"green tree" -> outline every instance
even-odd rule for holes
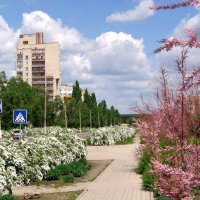
[[[27,109],[28,113],[28,119],[32,124],[33,115],[34,112],[38,112],[40,110],[35,110],[34,105],[36,105],[37,99],[36,90],[29,85],[29,84],[25,82],[21,79],[12,77],[8,82],[7,85],[4,90],[3,89],[0,93],[3,102],[3,106],[2,123],[2,127],[5,129],[9,129],[14,126],[13,125],[12,118],[14,109]]]
[[[64,104],[60,96],[56,96],[54,102],[54,125],[58,126],[65,127],[65,123],[64,108]]]
[[[105,126],[107,126],[108,122],[107,107],[106,101],[104,100],[102,100],[98,105],[99,116],[100,118],[100,123],[102,127]]]
[[[73,85],[72,98],[77,102],[81,101],[82,93],[82,92],[79,86],[79,83],[76,79],[75,85]]]
[[[0,74],[0,91],[4,89],[5,87],[6,82],[7,84],[7,80],[6,76],[5,71],[1,71]]]
[[[72,99],[70,103],[69,104],[68,110],[69,122],[69,127],[74,128],[78,128],[79,126],[79,107],[81,103],[80,102],[79,100],[78,104],[75,99]]]

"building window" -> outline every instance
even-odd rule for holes
[[[28,79],[25,80],[28,82]]]
[[[26,65],[28,65],[28,61],[26,61]]]
[[[28,67],[26,67],[26,71],[28,71]]]
[[[28,41],[23,41],[23,44],[26,45],[28,44]]]
[[[26,73],[26,76],[28,76],[28,73]]]
[[[28,55],[26,55],[25,59],[28,60]]]

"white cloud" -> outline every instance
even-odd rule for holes
[[[178,78],[176,73],[175,75],[176,67],[176,60],[179,56],[180,59],[182,48],[177,47],[170,50],[172,51],[166,52],[164,51],[160,53],[156,54],[154,62],[152,65],[159,69],[161,67],[166,67],[169,72],[172,81],[173,78],[173,82],[177,81],[177,84],[179,80]],[[186,18],[181,20],[181,21],[177,26],[172,32],[172,34],[168,37],[173,37],[181,39],[187,39],[188,37],[186,33],[187,28],[188,29],[192,29],[199,37],[200,31],[200,26],[199,28],[200,20],[200,13],[199,13],[195,15],[196,16]],[[186,64],[189,69],[193,69],[199,67],[200,65],[200,49],[196,48],[191,48],[193,49],[189,49]]]
[[[186,32],[187,29],[192,29],[199,37],[200,33],[200,25],[199,27],[200,21],[200,11],[199,13],[192,17],[188,17],[184,19],[181,20],[181,21],[173,31],[170,37],[173,37],[181,39],[188,39],[188,36]],[[200,58],[199,56],[200,50],[196,48],[194,48],[189,50],[190,53],[188,59],[189,63],[194,66],[196,62],[197,63],[200,63]],[[167,53],[168,55],[169,53],[170,57],[174,57],[174,58],[180,55],[180,48],[176,48],[172,51],[174,52],[166,53],[162,53],[165,57]]]
[[[191,28],[194,31],[198,34],[200,33],[200,25],[199,27],[200,19],[200,13],[198,13],[198,14],[190,18],[186,18],[181,21],[178,25],[173,32],[173,35],[176,37],[181,38],[185,38],[186,36],[186,30]]]
[[[150,7],[154,5],[154,4],[153,0],[141,0],[139,4],[134,9],[122,12],[116,12],[112,14],[106,18],[106,21],[111,23],[114,22],[122,22],[137,21],[141,21],[146,19],[154,14],[154,11],[148,8]]]
[[[44,37],[46,42],[50,42],[59,41],[61,49],[62,84],[74,84],[75,80],[78,80],[83,89],[87,88],[91,92],[95,92],[98,100],[105,99],[109,106],[114,105],[121,112],[125,113],[131,101],[138,98],[138,94],[149,91],[152,87],[151,80],[153,76],[144,49],[144,44],[143,39],[135,39],[132,35],[124,33],[109,32],[103,33],[94,40],[83,37],[81,33],[74,28],[63,26],[61,19],[53,19],[47,14],[41,11],[36,11],[29,13],[24,13],[21,26],[15,33],[1,17],[0,19],[0,37],[2,34],[2,49],[6,48],[4,57],[10,58],[6,62],[0,59],[0,64],[3,65],[7,62],[9,67],[6,69],[13,69],[11,62],[15,61],[15,55],[16,35],[24,33],[44,32]],[[9,56],[10,53],[12,57]]]
[[[200,39],[200,25],[199,27],[200,21],[200,12],[194,16],[190,18],[183,19],[175,29],[173,32],[173,36],[179,38],[188,38],[187,33],[186,35],[186,31],[187,29],[191,29],[198,35],[199,41]],[[188,63],[193,67],[199,67],[200,63],[200,49],[198,48],[193,48],[189,50]]]
[[[78,51],[83,50],[88,47],[87,41],[76,29],[67,27],[63,27],[62,22],[60,19],[56,19],[56,20],[52,18],[47,14],[41,11],[33,11],[35,12],[28,13],[24,13],[23,16],[22,26],[19,31],[22,33],[26,32],[27,33],[39,32],[44,32],[46,42],[47,41],[57,41],[60,43],[62,51],[63,50],[74,51],[74,52]]]
[[[2,16],[0,16],[0,41],[1,45],[0,52],[0,70],[2,71],[6,71],[9,76],[11,76],[15,74],[15,51],[16,35],[12,29],[9,26]]]

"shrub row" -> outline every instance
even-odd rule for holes
[[[116,143],[116,142],[125,141],[129,138],[133,137],[135,135],[136,131],[136,129],[131,127],[127,127],[115,126],[113,127],[106,127],[95,129],[90,129],[89,134],[90,132],[90,137],[87,141],[87,144],[90,144],[98,146],[105,145],[112,145]]]
[[[45,179],[50,180],[57,180],[61,178],[61,176],[65,183],[66,182],[74,182],[74,178],[76,177],[80,177],[85,175],[88,170],[90,169],[90,164],[89,166],[86,160],[86,159],[83,158],[81,159],[68,164],[63,164],[57,165],[57,166],[53,168],[48,171]]]
[[[152,167],[150,159],[151,159],[151,155],[146,152],[144,152],[142,156],[139,158],[138,167],[137,165],[136,171],[137,173],[142,175],[142,179],[144,187],[146,190],[150,190],[154,192],[155,198],[157,200],[172,200],[170,199],[172,198],[163,196],[157,192],[154,188],[154,184],[155,180],[154,176],[151,173]]]
[[[138,164],[137,169],[136,169],[139,174],[142,174],[142,178],[143,184],[145,188],[146,189],[148,190],[152,190],[153,188],[154,182],[154,178],[151,174],[150,172],[152,168],[150,160],[150,154],[149,154],[145,152],[140,158]]]

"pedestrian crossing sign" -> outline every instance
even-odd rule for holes
[[[17,110],[13,110],[13,123],[16,124],[27,124],[27,110],[21,109],[15,109]]]

